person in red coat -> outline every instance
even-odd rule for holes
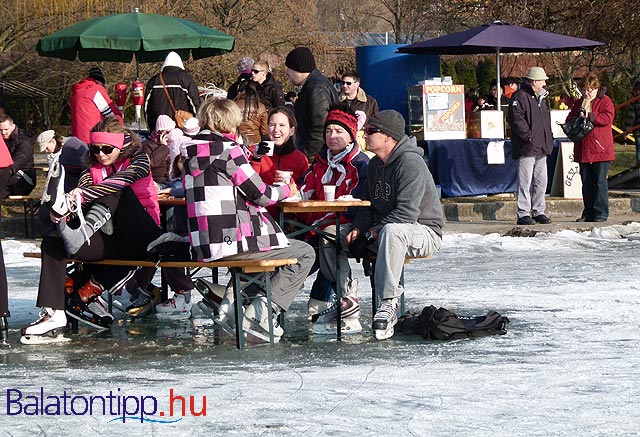
[[[90,131],[96,124],[107,118],[115,116],[123,126],[123,120],[121,114],[112,100],[104,86],[106,82],[101,69],[97,67],[93,67],[90,71],[88,77],[73,85],[70,100],[72,135],[78,138],[82,141],[88,144],[90,143]]]
[[[292,180],[299,186],[309,167],[309,162],[305,154],[295,147],[294,138],[297,127],[297,123],[292,110],[283,106],[270,109],[268,116],[268,137],[274,144],[273,156],[267,156],[268,147],[264,141],[250,147],[252,167],[261,177],[266,184],[272,184],[276,182],[285,182],[282,171],[290,171]],[[274,207],[266,208],[273,217],[278,217],[278,210]]]
[[[615,158],[614,144],[612,132],[612,124],[615,113],[614,103],[606,94],[606,87],[601,87],[598,76],[589,72],[583,80],[582,90],[583,98],[575,102],[567,118],[568,122],[577,117],[589,118],[595,128],[580,141],[574,144],[574,161],[579,163],[582,182],[582,190],[584,208],[581,217],[576,221],[597,222],[607,221],[609,213],[607,176],[610,164]]]

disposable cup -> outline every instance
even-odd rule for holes
[[[285,184],[290,184],[293,173],[294,172],[290,171],[276,170],[276,176],[280,176]]]
[[[267,145],[269,148],[268,153],[267,151],[266,156],[273,156],[274,152],[274,142],[272,141],[264,141]]]
[[[335,199],[335,189],[336,189],[335,185],[325,185],[324,188],[324,197],[326,201],[334,201]]]

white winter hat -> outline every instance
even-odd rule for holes
[[[165,114],[162,114],[157,117],[155,129],[157,131],[169,131],[176,128],[176,124],[175,121]]]
[[[200,130],[199,122],[197,118],[195,117],[191,117],[184,122],[183,129],[184,133],[188,135],[193,136],[198,134]]]
[[[166,56],[166,57],[162,66],[163,71],[165,67],[172,66],[177,67],[183,70],[185,70],[185,68],[181,58],[176,52],[172,51]]]

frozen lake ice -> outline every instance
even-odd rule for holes
[[[434,343],[403,335],[379,343],[372,338],[370,327],[370,291],[360,266],[353,265],[361,285],[363,335],[348,336],[341,343],[311,335],[305,314],[310,278],[286,318],[286,340],[274,347],[260,346],[237,352],[229,338],[215,335],[210,321],[194,306],[194,319],[184,323],[136,322],[118,321],[109,336],[100,337],[84,327],[71,343],[35,347],[18,344],[18,328],[36,319],[38,309],[34,306],[40,261],[23,259],[21,253],[35,249],[30,243],[3,240],[10,290],[12,350],[0,352],[0,368],[4,390],[0,397],[0,429],[3,435],[19,436],[76,434],[178,435],[437,435],[498,433],[506,435],[634,435],[638,434],[640,391],[637,375],[640,365],[640,283],[637,272],[640,261],[640,223],[581,232],[567,231],[524,238],[468,234],[445,235],[442,252],[428,260],[415,261],[406,267],[407,308],[418,312],[426,305],[442,306],[461,315],[481,315],[493,309],[511,318],[508,335]],[[147,413],[143,423],[133,417],[140,417],[140,404]],[[185,401],[187,415],[181,416],[181,396]],[[122,420],[123,404],[128,413]]]

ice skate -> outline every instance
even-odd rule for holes
[[[88,303],[83,303],[78,295],[73,295],[67,299],[67,305],[65,311],[67,315],[87,325],[100,330],[109,330],[114,319],[113,315],[107,311],[106,302],[99,296],[97,296]]]
[[[158,320],[185,320],[190,318],[192,305],[191,298],[191,291],[182,291],[180,292],[176,292],[172,298],[155,306],[156,316]]]
[[[148,292],[139,288],[140,293],[135,301],[125,309],[127,314],[133,317],[143,317],[153,312],[156,304],[160,303],[162,290],[158,287],[152,284],[150,284]]]
[[[270,342],[269,329],[268,310],[266,298],[260,297],[255,297],[247,307],[244,312],[243,329],[246,335],[252,335],[257,338],[266,342]],[[278,321],[278,312],[273,310],[273,328],[274,342],[278,343],[284,332]]]
[[[56,217],[62,218],[77,210],[79,205],[74,204],[74,199],[66,194],[65,195],[64,188],[65,173],[64,166],[59,161],[61,151],[51,155],[47,176],[41,199],[41,203]]]
[[[208,281],[202,278],[197,278],[194,283],[195,287],[200,293],[206,302],[208,306],[212,308],[217,315],[220,304],[221,304],[227,289],[225,286]]]
[[[227,287],[223,298],[218,309],[218,315],[214,319],[215,324],[233,337],[235,334],[235,320],[234,307],[235,297],[232,287]]]
[[[374,317],[372,325],[376,339],[381,340],[388,339],[394,335],[394,327],[398,321],[397,316],[398,304],[397,299],[393,298],[394,299],[383,299],[381,304]]]
[[[355,296],[346,296],[342,298],[341,313],[341,332],[344,334],[355,334],[362,331],[362,327],[359,321],[360,311],[360,306],[358,300]],[[337,333],[337,306],[335,303],[319,314],[317,319],[312,328],[313,333],[321,335],[331,335]]]
[[[313,322],[317,321],[317,319],[320,313],[332,306],[332,301],[325,301],[313,298],[309,298],[307,305],[308,313],[308,320]]]
[[[0,316],[0,348],[10,348],[7,317],[5,316]]]
[[[63,336],[63,333],[66,332],[67,320],[64,310],[56,310],[49,308],[42,308],[39,319],[27,326],[21,329],[22,336],[20,342],[24,344],[36,345],[67,342],[72,339]]]

